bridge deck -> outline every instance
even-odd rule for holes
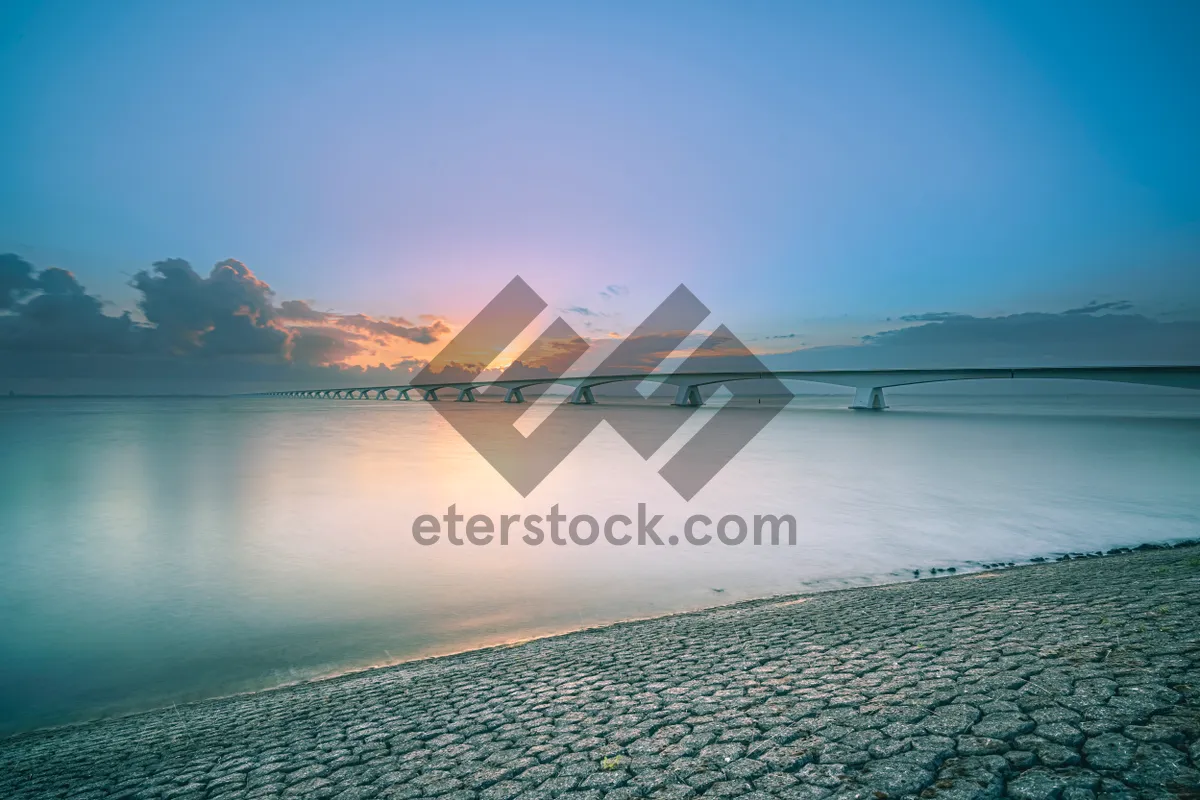
[[[521,390],[538,385],[563,385],[576,389],[571,400],[575,403],[595,402],[590,388],[608,383],[650,381],[678,387],[676,405],[694,406],[702,404],[697,387],[718,384],[758,380],[803,381],[856,388],[854,408],[884,409],[882,390],[889,387],[948,381],[1038,379],[1102,381],[1193,389],[1200,389],[1200,366],[1178,365],[1174,366],[1127,366],[870,370],[840,370],[713,372],[633,373],[551,377],[543,376],[489,380],[450,380],[439,382],[296,390],[261,393],[266,396],[354,398],[368,398],[372,392],[381,400],[390,390],[398,393],[397,399],[408,399],[408,393],[418,389],[426,400],[437,400],[437,390],[458,390],[458,400],[474,401],[474,391],[495,386],[508,390],[505,402],[524,402]]]

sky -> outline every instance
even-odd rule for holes
[[[193,390],[411,374],[517,274],[548,303],[526,341],[559,316],[597,349],[627,334],[682,282],[712,310],[706,331],[723,324],[776,367],[1196,361],[1200,312],[1200,7],[1192,2],[787,2],[439,3],[0,2],[0,254],[0,361],[0,382],[53,391],[87,387]]]

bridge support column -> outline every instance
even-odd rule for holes
[[[437,393],[437,389],[431,389],[423,391],[423,399],[431,402],[439,400]]]
[[[475,388],[469,387],[468,388],[460,389],[457,398],[457,402],[476,402],[476,399],[473,393]]]
[[[683,407],[698,407],[703,405],[703,400],[700,394],[698,385],[680,385],[677,390],[673,405]]]
[[[387,395],[388,389],[377,389],[376,392],[376,400],[387,400]]]
[[[881,411],[887,408],[882,387],[860,387],[856,389],[854,401],[850,408],[856,410],[864,410]]]
[[[595,404],[595,399],[590,386],[580,386],[575,389],[569,401],[572,404],[580,405],[583,404]]]
[[[524,403],[523,395],[520,388],[509,388],[507,391],[503,402],[508,403],[516,403],[514,404]]]
[[[398,389],[397,392],[396,401],[400,401],[402,400],[406,401],[410,400],[409,393],[412,389]]]

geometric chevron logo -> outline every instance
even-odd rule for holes
[[[528,496],[601,422],[607,422],[644,459],[648,459],[684,425],[700,404],[699,395],[687,395],[673,408],[656,401],[653,408],[631,410],[629,402],[616,405],[593,404],[592,386],[629,379],[632,373],[651,374],[711,313],[684,285],[679,286],[582,381],[577,373],[569,379],[576,388],[571,403],[561,403],[526,437],[515,426],[525,408],[515,403],[502,404],[497,416],[472,413],[471,403],[435,403],[431,404],[481,456],[523,496]],[[458,381],[474,381],[548,305],[527,283],[517,276],[494,298],[410,381],[413,387],[444,385],[449,375]],[[709,483],[782,409],[782,403],[744,407],[726,403],[660,470],[660,475],[687,501]],[[544,385],[562,377],[587,349],[586,342],[559,316],[495,382],[515,387],[519,399],[521,379]],[[736,372],[770,372],[723,324],[711,333],[677,371],[702,373],[716,356],[723,366],[734,364]],[[767,375],[753,391],[791,396],[782,381]],[[744,382],[732,381],[725,386],[735,397],[753,390]],[[686,392],[699,392],[698,387],[687,387]],[[533,373],[530,364],[540,364]]]

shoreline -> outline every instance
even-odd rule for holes
[[[19,733],[0,741],[0,795],[7,797],[434,797],[514,800],[519,796],[575,799],[762,795],[808,800],[834,795],[857,798],[1014,796],[1028,798],[1185,796],[1200,775],[1200,548],[1192,543],[958,575],[744,601],[698,611],[624,622],[138,713]]]
[[[990,572],[1011,570],[1049,564],[1193,547],[1200,547],[1200,539],[1189,538],[1162,542],[1147,542],[1100,551],[1053,553],[1019,561],[983,562],[963,560],[963,567],[932,567],[914,570],[901,569],[879,575],[821,579],[805,582],[815,584],[818,588],[746,598],[722,604],[602,622],[584,627],[551,632],[449,651],[424,654],[392,661],[321,672],[309,677],[242,690],[215,694],[195,699],[150,705],[69,721],[0,734],[0,747],[8,740],[30,735],[84,727],[160,713],[169,709],[188,708],[221,701],[247,697],[414,665],[507,649],[532,643],[625,626],[785,601],[800,602],[814,596],[851,591],[859,591],[959,577],[965,578]],[[832,582],[866,581],[840,586],[826,586]]]

